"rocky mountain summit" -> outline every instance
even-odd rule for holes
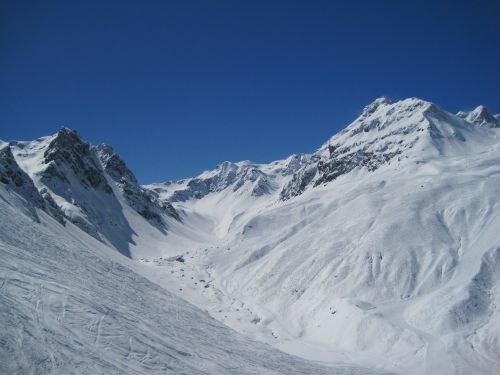
[[[481,105],[481,106],[476,107],[473,111],[469,112],[461,111],[457,113],[457,115],[467,121],[476,125],[481,126],[493,128],[500,127],[500,114],[493,115],[488,111],[486,107]]]
[[[173,202],[179,202],[186,201],[190,199],[200,199],[211,193],[214,193],[229,189],[234,193],[240,193],[244,190],[249,192],[250,195],[257,197],[268,193],[274,189],[268,175],[256,165],[246,161],[237,163],[225,162],[217,166],[214,171],[209,171],[197,177],[176,182],[169,182],[162,184],[153,184],[148,187],[160,194],[175,187],[175,192],[169,196],[169,200]]]
[[[75,131],[63,127],[53,138],[48,145],[43,154],[43,163],[46,167],[40,172],[42,182],[50,186],[52,190],[58,190],[59,194],[64,194],[66,190],[59,188],[71,182],[68,180],[72,178],[80,185],[87,189],[101,190],[107,194],[111,194],[112,190],[107,181],[99,162],[91,148],[90,144],[82,140]],[[64,183],[58,186],[58,182]]]
[[[150,191],[142,188],[120,157],[108,146],[93,146],[81,138],[76,131],[62,127],[57,134],[30,142],[20,142],[14,141],[4,148],[6,166],[10,160],[10,171],[4,173],[13,183],[26,185],[32,195],[42,197],[48,210],[61,221],[68,220],[99,240],[111,243],[126,254],[128,245],[133,241],[131,237],[132,231],[122,209],[123,202],[163,231],[167,231],[167,220],[180,220],[178,213],[167,201],[158,201]],[[10,150],[14,151],[9,155]]]
[[[153,184],[147,187],[172,201],[186,201],[190,199],[200,199],[212,193],[216,193],[229,188],[236,192],[247,183],[253,186],[249,191],[252,197],[279,191],[279,200],[286,200],[302,194],[306,190],[329,182],[358,168],[374,171],[386,164],[399,163],[408,158],[417,159],[423,155],[422,150],[429,150],[431,154],[449,152],[450,143],[463,143],[476,126],[487,128],[499,127],[498,115],[492,116],[483,105],[470,112],[460,112],[456,115],[447,112],[432,103],[415,98],[395,101],[382,97],[367,105],[356,119],[343,130],[334,136],[312,154],[293,155],[286,159],[268,164],[254,164],[248,161],[236,163],[224,162],[211,171],[207,171],[195,178],[160,184]]]

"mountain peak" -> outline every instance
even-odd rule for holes
[[[433,103],[414,97],[398,100],[392,100],[385,97],[381,97],[364,107],[360,116],[355,121],[362,121],[369,117],[376,116],[387,113],[390,114],[397,112],[403,113],[406,115],[416,110],[425,110],[432,107],[438,108]]]
[[[480,105],[470,112],[461,111],[457,113],[457,117],[458,116],[471,123],[479,126],[488,127],[500,127],[500,118],[496,115],[492,115],[484,105]]]
[[[103,190],[108,193],[111,193],[111,189],[106,180],[100,168],[96,157],[92,151],[89,143],[82,139],[75,130],[62,127],[59,131],[52,139],[45,150],[43,156],[46,167],[42,178],[48,181],[57,176],[61,181],[66,181],[68,173],[66,168],[69,168],[77,179],[87,188],[98,188]],[[55,187],[52,182],[51,186]]]
[[[497,120],[488,110],[485,106],[481,105],[477,107],[469,114],[469,120],[472,122],[481,126],[490,125],[494,124],[493,125],[497,126],[500,124],[497,124]]]
[[[471,117],[476,118],[487,118],[489,119],[493,117],[493,116],[484,105],[478,105],[474,110],[470,112]]]
[[[65,134],[78,134],[76,130],[67,127],[61,126],[58,132],[58,133]]]
[[[50,158],[58,151],[64,150],[69,151],[77,152],[84,155],[88,155],[90,151],[90,145],[82,139],[79,135],[76,130],[71,129],[62,127],[57,133],[53,135],[51,140],[44,154],[45,158]]]
[[[396,101],[385,98],[381,98],[377,99],[364,108],[360,116],[339,133],[335,135],[321,147],[321,150],[327,150],[331,144],[340,142],[345,143],[348,138],[358,137],[366,138],[368,134],[377,133],[394,133],[395,129],[403,127],[407,128],[409,123],[416,124],[423,116],[427,111],[438,112],[442,111],[437,106],[430,102],[413,97]]]
[[[373,113],[381,106],[394,103],[393,102],[393,101],[387,97],[383,96],[376,99],[374,101],[367,105],[363,108],[361,116],[368,116]]]
[[[58,140],[60,142],[64,142],[79,143],[84,142],[76,130],[65,127],[61,127],[58,132],[54,135],[54,140]]]
[[[411,157],[428,158],[446,152],[465,140],[464,129],[459,129],[463,124],[447,112],[430,102],[415,97],[394,101],[382,96],[364,108],[361,115],[343,130],[331,138],[313,155],[313,165],[305,166],[298,170],[285,188],[281,191],[281,198],[285,200],[300,194],[310,185],[317,185],[329,182],[357,168],[364,168],[369,171],[374,171],[383,165],[393,162],[400,162]]]

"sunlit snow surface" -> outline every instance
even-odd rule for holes
[[[179,283],[183,289],[182,294],[198,306],[208,306],[211,314],[232,327],[297,355],[325,361],[341,360],[408,374],[496,374],[500,369],[500,314],[498,309],[500,269],[500,133],[496,122],[488,126],[465,121],[429,103],[414,99],[393,103],[381,99],[366,108],[360,117],[308,158],[325,157],[331,144],[347,148],[346,154],[355,158],[367,152],[396,156],[373,171],[359,167],[325,184],[314,185],[314,180],[295,198],[280,203],[279,191],[291,178],[271,170],[268,180],[279,183],[275,191],[257,198],[251,194],[253,185],[249,182],[246,190],[214,192],[202,198],[173,203],[180,211],[185,210],[185,225],[214,236],[212,244],[193,247],[174,245],[169,254],[185,254],[185,264],[151,259],[145,264],[172,271],[172,277],[161,276],[170,283]],[[151,186],[166,197],[186,187],[186,182]],[[193,284],[193,279],[210,279],[209,289]],[[275,163],[256,167],[265,172],[278,167]],[[131,251],[141,258],[141,249]]]
[[[42,203],[38,209],[18,196],[31,197],[12,184],[0,189],[1,226],[0,231],[0,317],[5,327],[0,335],[0,364],[7,372],[116,373],[281,373],[285,374],[366,373],[362,368],[401,374],[498,374],[500,367],[500,170],[500,121],[483,107],[453,115],[428,102],[412,98],[395,102],[382,98],[365,107],[360,117],[311,155],[296,155],[269,164],[225,163],[193,179],[147,186],[148,192],[133,184],[135,179],[127,176],[128,185],[120,182],[120,177],[100,171],[113,191],[83,188],[75,182],[83,177],[62,165],[58,170],[69,171],[70,182],[41,177],[47,167],[44,155],[50,137],[32,142],[11,142],[13,156],[39,189],[47,189],[67,218],[66,228],[47,214],[58,217]],[[161,226],[131,203],[129,188],[141,193],[132,200],[155,212],[171,201],[175,209],[161,217]],[[302,358],[292,357],[256,341],[263,342]],[[84,160],[96,157],[91,152]]]
[[[31,218],[19,212],[24,202],[0,186],[0,213],[1,223],[0,252],[0,374],[52,373],[63,374],[296,374],[369,374],[374,372],[350,366],[324,367],[280,352],[265,345],[245,338],[213,319],[208,314],[186,302],[131,270],[123,256],[95,240],[69,223],[66,228],[40,212],[41,223],[34,223]]]

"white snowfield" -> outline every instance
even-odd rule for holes
[[[140,187],[121,159],[103,146],[91,147],[68,129],[37,141],[0,143],[0,300],[0,373],[72,373],[301,374],[360,374],[376,372],[403,374],[500,374],[500,196],[500,119],[482,107],[453,115],[428,102],[413,98],[394,102],[381,97],[366,107],[356,120],[312,154],[295,155],[269,164],[225,163],[195,178]]]
[[[212,318],[206,313],[131,270],[127,265],[130,261],[69,223],[64,227],[44,213],[39,211],[40,222],[36,223],[21,211],[28,205],[18,196],[0,187],[1,240],[0,245],[0,374],[312,374],[372,374],[376,372],[349,366],[326,367],[283,353],[264,344],[247,339]]]

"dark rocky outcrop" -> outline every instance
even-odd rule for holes
[[[111,146],[103,144],[94,147],[104,170],[113,180],[118,188],[122,191],[123,195],[126,200],[128,205],[146,219],[162,226],[166,225],[162,217],[165,215],[180,221],[180,216],[173,206],[167,201],[161,201],[149,190],[139,185],[138,181],[122,159],[116,154]]]
[[[62,224],[65,225],[64,215],[48,192],[44,189],[38,190],[30,176],[22,170],[16,161],[9,144],[0,145],[0,183],[8,187],[20,196],[25,199],[27,206],[32,205],[30,211],[33,218],[37,221],[39,220],[35,208],[43,210],[53,217]]]
[[[204,177],[202,176],[190,179],[186,182],[186,188],[175,191],[170,198],[171,201],[186,201],[190,199],[200,199],[210,193],[219,192],[229,188],[234,192],[238,191],[248,182],[251,186],[251,190],[250,194],[253,196],[260,196],[269,193],[272,189],[269,181],[269,177],[255,166],[247,162],[238,163],[224,162],[218,166],[209,176]]]
[[[54,177],[63,182],[68,183],[68,172],[71,172],[78,182],[84,187],[90,189],[99,189],[111,195],[112,190],[107,181],[89,144],[81,139],[78,135],[76,131],[66,128],[62,128],[50,143],[44,153],[44,161],[47,166],[42,175],[42,181],[49,185],[54,185]]]

